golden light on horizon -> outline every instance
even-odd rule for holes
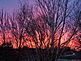
[[[36,45],[32,37],[26,34],[24,34],[24,39],[22,39],[21,47],[24,47],[25,46],[29,48],[36,48],[37,45],[42,48],[44,48],[42,49],[46,48],[47,44],[50,49],[51,46],[50,43],[51,43],[51,39],[50,36],[48,37],[46,33],[43,35],[45,36],[43,41],[42,42],[42,46],[41,44],[41,40],[39,38],[39,34],[41,34],[36,31],[36,37],[38,41],[36,42],[39,44]],[[16,40],[16,37],[11,34],[11,31],[6,32],[8,31],[6,31],[5,36],[6,43],[7,43],[11,42],[12,44],[13,49],[14,48],[18,48],[19,44],[19,39]],[[74,39],[72,39],[67,46],[68,47],[70,47],[72,49],[76,49],[76,45],[78,48],[80,45],[80,44],[76,38]],[[68,38],[69,32],[68,32],[64,34],[61,39],[61,43],[60,44],[64,43]],[[57,46],[58,45],[58,41],[59,35],[57,32],[55,35],[55,42],[54,46]],[[2,45],[4,41],[2,37],[3,36],[1,32],[0,35],[0,47]],[[51,35],[50,34],[50,32],[48,30],[48,35]],[[48,45],[48,44],[49,44],[50,45]]]

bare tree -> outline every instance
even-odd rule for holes
[[[77,3],[80,1],[76,0],[78,1],[72,1],[74,2],[67,0],[60,0],[62,1],[58,0],[39,0],[35,1],[37,2],[38,8],[40,8],[39,11],[39,13],[42,13],[39,15],[43,15],[40,17],[44,20],[45,24],[46,24],[50,27],[51,31],[50,30],[51,34],[51,39],[52,37],[51,44],[51,49],[52,47],[51,54],[52,52],[51,57],[51,59],[49,59],[50,61],[53,60],[54,56],[55,55],[55,59],[54,60],[57,61],[58,57],[59,59],[60,53],[59,55],[60,51],[60,47],[62,46],[63,47],[68,45],[71,40],[77,33],[78,32],[77,27],[76,27],[72,24],[76,24],[74,22],[78,20],[74,19],[73,19],[69,16],[73,15],[74,17],[73,12],[72,8],[73,9],[74,8],[75,11],[76,9],[74,7],[79,4]],[[71,36],[67,36],[69,37],[65,42],[61,44],[61,40],[64,34],[68,31],[72,32],[71,33]],[[56,40],[55,39],[55,34],[58,33],[59,33],[58,40],[56,41],[58,41],[56,54],[53,54],[55,51],[54,52],[54,47],[55,45],[54,44]],[[71,20],[73,21],[69,24],[71,25],[68,25],[68,27],[66,28],[67,24],[69,23],[68,20],[72,21]],[[77,17],[78,18],[81,16]],[[72,28],[68,28],[69,27],[70,27]],[[79,8],[78,10],[80,10]],[[68,30],[66,31],[64,30]]]
[[[43,17],[44,22],[49,26],[50,26],[51,32],[51,38],[52,36],[51,45],[51,49],[52,47],[51,53],[53,54],[54,52],[54,45],[55,37],[54,37],[57,32],[58,30],[59,32],[58,46],[56,56],[55,60],[56,59],[57,60],[60,48],[60,44],[62,36],[64,30],[66,19],[67,11],[68,7],[67,9],[68,1],[69,0],[64,1],[56,0],[50,0],[52,1],[48,0],[41,0],[43,1],[37,0],[37,2],[39,6],[37,7],[40,7],[41,11],[44,16]],[[53,56],[53,55],[51,55],[51,59],[49,60],[52,60]],[[60,28],[59,29],[59,27],[60,27]]]
[[[0,28],[2,35],[2,40],[1,40],[3,44],[1,45],[5,47],[6,45],[10,47],[11,45],[11,40],[9,43],[8,40],[9,42],[8,38],[9,38],[7,33],[10,31],[11,27],[10,26],[10,22],[8,21],[10,21],[8,13],[3,11],[3,9],[0,13]]]

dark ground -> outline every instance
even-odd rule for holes
[[[0,61],[37,61],[37,59],[36,50],[34,49],[25,48],[19,49],[15,49],[8,47],[3,47],[5,48],[1,47],[0,48]],[[60,58],[64,59],[62,58],[67,59],[81,59],[81,52],[72,51],[76,53],[76,55],[72,56],[66,56],[68,57],[64,56]],[[46,55],[46,52],[45,53]],[[47,61],[47,60],[46,59],[46,61]]]

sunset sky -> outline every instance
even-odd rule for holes
[[[18,8],[17,7],[18,0],[0,0],[0,9],[7,10],[5,11],[11,12],[14,8]]]
[[[8,12],[12,12],[13,10],[18,8],[18,3],[19,5],[20,1],[24,1],[22,0],[0,0],[0,9],[2,9]],[[30,1],[30,4],[34,3],[31,1],[33,0],[28,0]],[[24,0],[25,1],[27,0]]]
[[[0,0],[0,9],[2,9],[10,14],[12,14],[14,12],[14,10],[17,10],[19,8],[19,5],[21,1],[21,3],[25,3],[27,0]],[[77,46],[80,46],[80,44],[79,43],[76,43],[77,39],[74,39],[72,40],[73,42],[71,42],[69,43],[69,47],[73,48],[74,47],[75,48],[76,44]],[[69,35],[70,33],[67,33],[64,35],[61,40],[61,43],[64,43],[65,41],[68,41],[64,39],[68,39],[69,36],[66,35]],[[29,0],[28,4],[33,5],[34,6],[34,2],[35,0]],[[45,36],[45,43],[47,42],[48,39],[47,36]],[[28,36],[24,36],[28,38],[29,37],[29,39],[28,40],[31,39],[31,40],[34,40],[31,37]],[[25,44],[25,45],[27,44],[30,45],[31,43],[30,42],[27,42],[27,43],[26,42],[22,44]],[[56,38],[57,38],[56,42],[57,41],[58,44],[58,38],[59,37],[58,34],[56,35],[57,37]],[[71,0],[71,1],[68,6],[70,6],[73,1],[73,0]],[[33,45],[36,45],[32,42]],[[15,40],[11,37],[11,39]],[[35,16],[37,17],[34,13]],[[37,13],[37,11],[35,11]],[[38,39],[40,39],[37,37]],[[1,41],[1,43],[3,42]],[[9,37],[8,35],[6,37],[8,36]],[[15,46],[15,43],[14,46]],[[49,31],[49,32],[51,32]],[[51,40],[51,38],[50,39]],[[47,1],[47,0],[46,0]],[[28,18],[28,17],[27,17]],[[72,22],[72,21],[71,21]],[[38,34],[38,33],[37,33]],[[51,34],[51,33],[50,33]],[[38,35],[39,36],[39,35]],[[7,38],[8,39],[8,38]],[[74,41],[75,41],[75,42]],[[28,43],[29,43],[29,44]],[[35,46],[34,47],[35,47]]]

